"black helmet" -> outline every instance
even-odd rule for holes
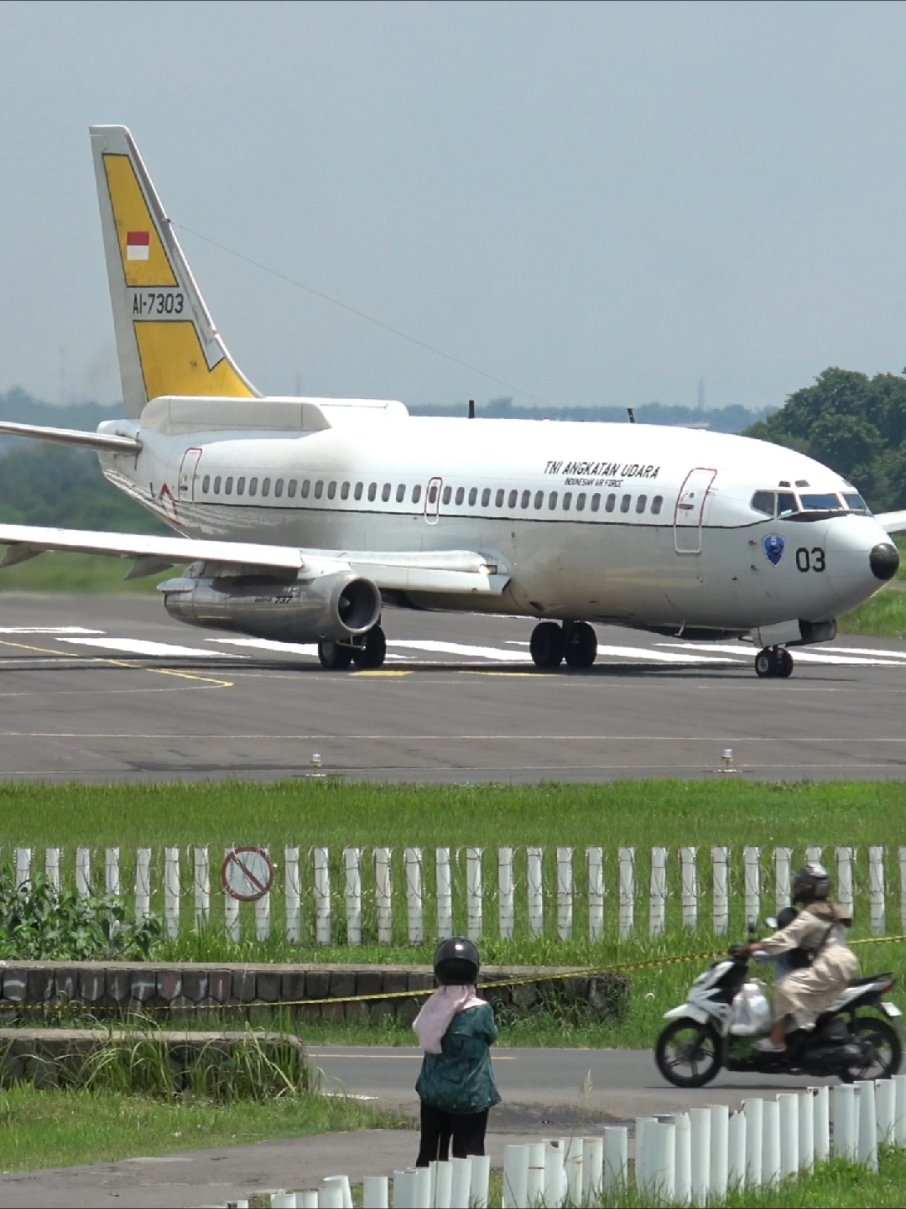
[[[799,870],[796,874],[793,881],[793,902],[807,903],[826,898],[830,890],[831,878],[824,866],[816,863],[809,863]]]
[[[479,970],[480,960],[477,948],[468,938],[455,937],[443,941],[436,951],[434,959],[434,973],[440,985],[470,985],[475,983]]]

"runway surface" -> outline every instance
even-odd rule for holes
[[[759,681],[753,673],[751,648],[739,643],[693,644],[599,626],[599,660],[590,671],[537,672],[528,656],[530,620],[387,611],[388,661],[380,671],[329,673],[321,669],[313,646],[286,647],[223,632],[194,629],[169,619],[157,598],[0,594],[0,778],[97,781],[239,777],[267,779],[305,775],[316,751],[326,771],[359,779],[432,782],[600,780],[654,776],[715,776],[724,750],[731,747],[739,776],[772,779],[901,777],[906,769],[906,644],[850,637],[795,653],[796,671],[790,681]]]

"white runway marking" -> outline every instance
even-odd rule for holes
[[[194,657],[217,658],[219,653],[208,650],[146,640],[130,639],[61,637],[60,641],[72,644],[98,647],[123,653],[137,655],[167,657]]]
[[[74,634],[90,635],[95,634],[99,635],[105,632],[101,630],[91,629],[78,626],[65,626],[61,627],[0,627],[0,633],[9,634],[30,634],[34,635],[41,634],[53,635]]]
[[[719,655],[713,658],[692,654],[674,654],[649,648],[609,645],[598,645],[598,656],[605,655],[613,657],[669,663],[712,663],[733,664],[736,660],[726,658]]]
[[[318,659],[318,644],[286,643],[272,640],[252,638],[210,638],[205,640],[213,643],[266,650],[281,653],[293,653]],[[388,654],[386,662],[408,662],[409,656]]]
[[[830,664],[856,667],[861,666],[883,666],[894,667],[903,665],[894,659],[882,658],[857,658],[850,655],[838,655],[831,652],[808,652],[798,648],[792,648],[790,652],[795,661],[819,664]],[[754,659],[757,650],[752,646],[748,652],[736,645],[722,644],[673,642],[675,643],[658,643],[659,646],[683,649],[686,648],[704,651],[708,650],[731,653],[738,657]]]
[[[484,658],[497,662],[512,662],[525,663],[529,662],[526,655],[497,648],[432,640],[388,640],[387,647],[399,647],[433,653],[440,653]]]

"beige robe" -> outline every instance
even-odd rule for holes
[[[829,903],[818,903],[802,911],[790,925],[758,944],[769,954],[777,955],[798,947],[814,952],[820,949],[811,967],[791,972],[776,985],[773,1003],[773,1018],[776,1023],[791,1016],[797,1028],[811,1028],[820,1014],[829,1008],[858,973],[858,960],[845,941],[848,921],[840,909]]]

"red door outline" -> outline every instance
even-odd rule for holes
[[[678,493],[674,517],[675,551],[680,554],[700,554],[702,547],[702,523],[705,504],[712,485],[717,473],[717,469],[698,467],[688,473]]]

